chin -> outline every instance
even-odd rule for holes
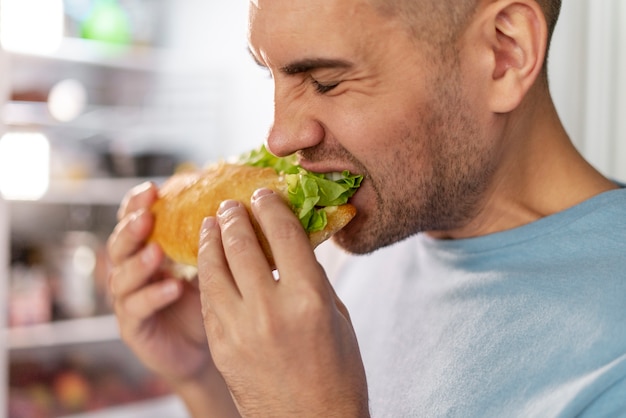
[[[344,250],[352,254],[361,255],[370,253],[376,250],[379,246],[371,242],[371,235],[368,233],[369,229],[366,225],[365,218],[357,214],[354,219],[347,225],[333,236],[334,243]]]
[[[357,209],[355,217],[342,229],[333,236],[334,243],[347,252],[358,255],[371,253],[380,247],[377,243],[375,229],[371,223],[374,218],[370,215],[373,211],[380,210],[376,206],[372,207],[372,203],[377,201],[375,194],[368,183],[364,183],[351,199],[349,203],[353,204]]]

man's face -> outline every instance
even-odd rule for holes
[[[298,152],[303,167],[320,172],[348,170],[366,176],[363,185],[351,201],[359,210],[354,220],[335,237],[337,243],[353,253],[367,253],[421,231],[443,231],[457,228],[468,222],[477,210],[477,204],[488,183],[494,158],[475,115],[478,111],[475,97],[471,102],[467,98],[466,81],[459,70],[457,54],[417,42],[400,20],[382,16],[365,0],[255,0],[250,3],[250,49],[258,62],[269,69],[275,82],[275,119],[267,141],[270,150],[278,156]]]

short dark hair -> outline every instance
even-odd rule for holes
[[[403,21],[416,39],[423,41],[425,45],[436,47],[443,57],[451,44],[455,42],[463,31],[476,10],[478,0],[369,0],[374,7],[382,14],[396,17]],[[548,48],[560,13],[562,0],[534,0],[542,9],[547,23],[548,35]],[[547,80],[547,54],[543,69],[543,78]]]
[[[435,40],[455,38],[463,28],[473,13],[477,4],[477,0],[370,0],[376,8],[385,14],[398,16],[405,20],[418,38],[433,39],[432,36],[439,32],[439,36],[435,36]],[[554,30],[560,13],[562,0],[535,0],[543,10],[547,23],[550,40]],[[446,29],[442,31],[437,29]]]
[[[549,39],[551,39],[553,33],[557,23],[561,8],[562,0],[537,0],[544,12],[547,21],[549,33]]]
[[[443,45],[457,38],[475,9],[476,0],[369,0],[383,15],[396,17],[406,24],[416,39],[424,40],[428,43]]]

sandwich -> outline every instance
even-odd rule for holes
[[[315,248],[349,223],[356,214],[356,208],[347,202],[361,184],[362,176],[346,172],[324,174],[309,172],[298,165],[294,156],[280,158],[271,154],[263,147],[241,156],[233,162],[218,162],[199,169],[181,171],[168,178],[160,188],[158,198],[151,209],[156,221],[149,241],[159,243],[170,263],[169,269],[177,276],[189,279],[196,276],[198,247],[201,224],[205,217],[215,215],[221,203],[226,200],[238,200],[250,211],[250,198],[258,188],[270,188],[280,195],[298,218],[309,238],[312,248]],[[251,216],[251,221],[260,244],[271,267],[275,267],[274,259],[269,245],[256,220]]]

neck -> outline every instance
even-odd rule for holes
[[[519,109],[509,115],[504,116],[505,131],[502,153],[503,158],[497,169],[492,182],[472,219],[464,225],[454,230],[429,232],[434,238],[453,239],[476,237],[515,228],[569,208],[601,193],[618,187],[589,164],[574,147],[560,121],[549,95],[544,94],[543,99],[529,100]]]

